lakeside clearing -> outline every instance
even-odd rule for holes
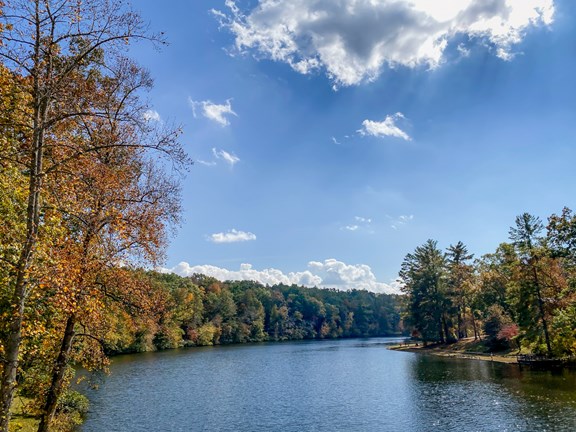
[[[466,338],[452,344],[429,344],[425,346],[421,343],[417,344],[412,342],[405,344],[395,345],[390,347],[391,350],[413,352],[444,357],[450,357],[475,360],[492,361],[503,363],[514,364],[518,364],[517,356],[518,352],[513,350],[496,353],[485,352],[486,349],[481,340],[474,340],[474,338]]]

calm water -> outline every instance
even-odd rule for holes
[[[90,393],[91,411],[82,431],[87,432],[132,431],[229,431],[233,432],[280,431],[519,431],[576,431],[576,374],[566,372],[556,373],[521,370],[516,366],[477,361],[450,359],[387,350],[385,345],[390,339],[318,341],[190,349],[117,357],[111,367],[112,375],[106,378],[98,390]]]

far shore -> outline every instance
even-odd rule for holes
[[[452,344],[429,344],[425,346],[421,343],[409,342],[405,344],[393,345],[388,349],[399,351],[413,352],[423,354],[427,354],[444,357],[449,357],[474,360],[489,361],[511,364],[518,364],[516,353],[507,352],[503,353],[494,353],[475,351],[480,345],[480,341],[471,338],[467,338]]]

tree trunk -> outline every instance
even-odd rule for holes
[[[445,341],[443,329],[443,321],[441,316],[438,320],[438,329],[439,333],[440,343],[445,343]]]
[[[442,322],[445,338],[444,342],[447,343],[449,342],[451,338],[450,337],[448,325],[447,320],[445,314],[442,317]]]
[[[17,302],[17,309],[14,313],[10,324],[8,337],[5,348],[5,356],[2,377],[2,384],[0,390],[0,430],[7,432],[10,419],[10,408],[13,400],[16,383],[16,378],[18,366],[18,360],[21,337],[22,319],[24,308],[24,302]]]
[[[61,346],[60,351],[52,372],[52,382],[47,394],[45,403],[43,409],[41,420],[38,428],[38,432],[48,432],[50,423],[52,420],[56,411],[58,400],[61,393],[67,366],[69,361],[69,357],[75,333],[74,329],[76,321],[76,316],[72,314],[67,321],[64,335]]]
[[[458,308],[457,318],[458,338],[458,339],[462,339],[464,337],[463,328],[463,318],[460,306]]]
[[[552,352],[549,334],[548,328],[547,321],[545,317],[544,304],[541,293],[539,281],[538,274],[536,267],[536,263],[532,267],[534,281],[536,289],[539,311],[546,343],[548,357],[552,357]]]
[[[471,309],[471,316],[473,328],[474,334],[474,338],[475,342],[479,337],[479,333],[477,329],[476,322],[474,314],[474,313]]]
[[[0,432],[7,432],[10,418],[10,409],[15,391],[22,331],[23,316],[27,295],[27,274],[33,257],[36,244],[39,224],[40,204],[40,195],[42,188],[44,138],[46,119],[48,107],[46,98],[40,95],[40,89],[39,76],[33,76],[34,84],[34,116],[31,157],[29,167],[30,171],[28,199],[26,215],[26,236],[15,271],[15,277],[14,290],[11,303],[14,309],[9,325],[9,333],[6,338],[4,367],[0,384]],[[37,39],[35,46],[35,55],[38,62],[40,57],[40,41]],[[37,32],[39,36],[39,27],[37,22]],[[38,14],[38,3],[36,3],[36,9]]]
[[[468,332],[466,314],[466,304],[464,301],[462,308],[462,312],[463,330],[463,337],[466,338],[468,337]]]

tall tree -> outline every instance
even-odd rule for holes
[[[8,69],[23,77],[18,90],[28,102],[27,106],[16,107],[19,114],[17,126],[22,128],[21,144],[16,154],[28,178],[25,219],[25,232],[17,247],[18,259],[11,269],[7,284],[11,294],[10,303],[13,307],[10,316],[4,344],[3,368],[0,384],[0,431],[7,432],[10,413],[10,406],[14,395],[21,343],[24,311],[28,297],[35,284],[30,272],[34,262],[45,221],[42,215],[46,199],[45,188],[48,176],[65,167],[68,160],[58,160],[58,147],[77,144],[58,140],[58,129],[64,123],[72,119],[79,122],[83,117],[94,117],[92,93],[86,88],[86,75],[99,75],[110,80],[110,89],[116,90],[114,82],[118,83],[116,73],[124,62],[120,55],[130,40],[142,38],[161,43],[161,37],[150,34],[140,17],[121,0],[12,0],[4,9],[0,22],[3,31],[0,35],[0,58]],[[143,113],[126,103],[127,108],[116,114],[123,119],[135,119]],[[72,159],[83,153],[86,149],[79,148],[69,154]],[[160,148],[170,147],[173,142],[158,140]],[[127,101],[138,96],[126,93]]]
[[[56,246],[54,253],[58,260],[59,274],[52,278],[57,285],[61,285],[60,300],[65,309],[66,323],[61,340],[61,347],[52,372],[52,381],[45,402],[39,432],[47,431],[57,405],[76,332],[76,325],[81,323],[85,329],[90,327],[91,321],[98,317],[103,295],[101,287],[102,274],[121,263],[125,266],[131,264],[133,257],[157,265],[165,243],[166,231],[171,223],[177,222],[179,213],[179,195],[177,185],[163,174],[141,151],[137,144],[141,138],[136,134],[133,126],[126,123],[117,123],[114,118],[97,118],[88,123],[84,118],[80,131],[70,128],[74,136],[85,136],[91,141],[82,146],[98,147],[99,151],[85,152],[69,161],[67,170],[59,170],[52,184],[47,184],[48,191],[58,205],[49,211],[55,212],[61,221],[62,239]]]
[[[531,314],[531,304],[533,298],[536,304],[536,315],[537,321],[540,321],[548,356],[552,357],[552,350],[547,313],[545,307],[543,293],[543,277],[541,264],[545,254],[542,232],[544,227],[540,219],[527,213],[521,215],[516,217],[515,226],[511,227],[509,234],[512,241],[517,251],[524,272],[523,283],[524,287],[521,293],[526,296],[526,300],[528,308],[525,312]],[[527,322],[530,322],[530,317],[527,317]]]
[[[557,301],[557,307],[554,313],[552,326],[555,331],[554,339],[560,355],[576,355],[576,330],[574,324],[576,320],[576,216],[573,211],[565,207],[559,215],[554,214],[549,217],[547,229],[547,243],[551,251],[552,258],[556,260],[562,274],[566,278],[566,282],[553,298]]]
[[[446,299],[445,294],[446,279],[444,254],[438,249],[436,241],[428,240],[425,244],[416,248],[414,252],[406,255],[401,267],[400,276],[404,284],[403,291],[408,295],[409,311],[409,319],[420,334],[425,343],[429,341],[436,341],[445,342],[449,336],[446,321]]]
[[[463,338],[467,336],[466,312],[468,308],[467,300],[468,296],[467,290],[468,284],[472,276],[472,267],[468,262],[473,258],[473,254],[469,253],[466,246],[460,241],[454,245],[450,245],[447,250],[447,265],[448,279],[447,284],[449,297],[451,297],[456,308],[457,322],[457,330],[458,338]]]

